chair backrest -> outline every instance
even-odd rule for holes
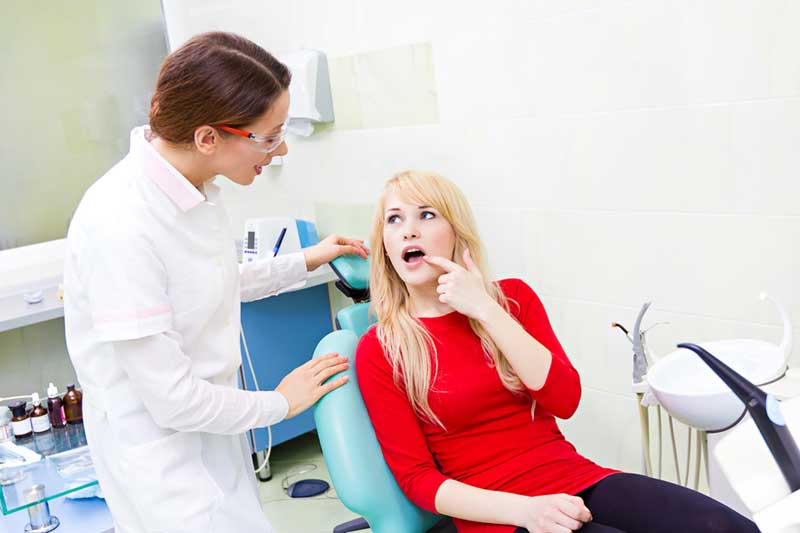
[[[365,518],[375,533],[423,533],[433,526],[442,518],[420,508],[407,499],[395,480],[384,459],[359,390],[355,369],[355,350],[360,338],[370,327],[368,302],[347,307],[336,314],[341,329],[325,336],[316,347],[314,358],[333,352],[349,357],[351,364],[346,372],[349,377],[348,383],[323,397],[314,407],[314,416],[325,461],[338,496],[347,508]]]
[[[369,316],[369,302],[364,302],[351,305],[341,310],[337,314],[337,323],[341,330],[348,330],[354,332],[358,339],[369,329],[373,322]]]

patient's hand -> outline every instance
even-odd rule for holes
[[[468,249],[464,251],[463,260],[466,268],[442,257],[434,256],[425,256],[424,260],[428,263],[442,269],[446,272],[439,277],[437,290],[440,301],[447,304],[460,313],[478,320],[485,320],[492,307],[497,305],[494,299],[487,293],[482,274],[471,258]]]
[[[286,419],[294,417],[309,408],[327,393],[345,384],[349,380],[347,375],[338,378],[327,383],[324,383],[328,378],[347,369],[349,365],[347,357],[341,357],[337,354],[332,353],[311,360],[290,372],[276,387],[276,391],[282,394],[287,399],[289,410]]]
[[[585,522],[591,521],[591,514],[580,497],[563,494],[550,495],[526,498],[519,512],[520,517],[515,524],[525,528],[531,533],[560,533],[579,530]]]

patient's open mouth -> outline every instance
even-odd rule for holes
[[[402,255],[403,260],[407,263],[412,264],[418,263],[422,261],[425,254],[424,250],[422,248],[409,246],[409,247],[404,248]]]

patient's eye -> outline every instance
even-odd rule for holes
[[[399,216],[397,215],[391,215],[386,219],[387,224],[394,224],[399,218]]]
[[[436,214],[430,211],[424,211],[420,213],[420,218],[424,220],[429,219],[435,218]]]

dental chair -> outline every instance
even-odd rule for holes
[[[418,507],[407,499],[395,480],[384,459],[359,390],[355,369],[355,351],[360,338],[372,324],[369,315],[368,261],[356,256],[341,256],[330,265],[339,278],[335,286],[356,303],[337,312],[336,320],[338,329],[324,337],[318,344],[314,353],[314,358],[333,352],[349,357],[350,367],[345,372],[349,377],[348,383],[324,396],[314,407],[314,417],[321,446],[326,464],[338,496],[347,508],[363,517],[342,524],[334,528],[334,533],[343,533],[371,528],[374,533],[455,533],[455,527],[450,519],[433,514]],[[329,379],[339,378],[340,373]]]

